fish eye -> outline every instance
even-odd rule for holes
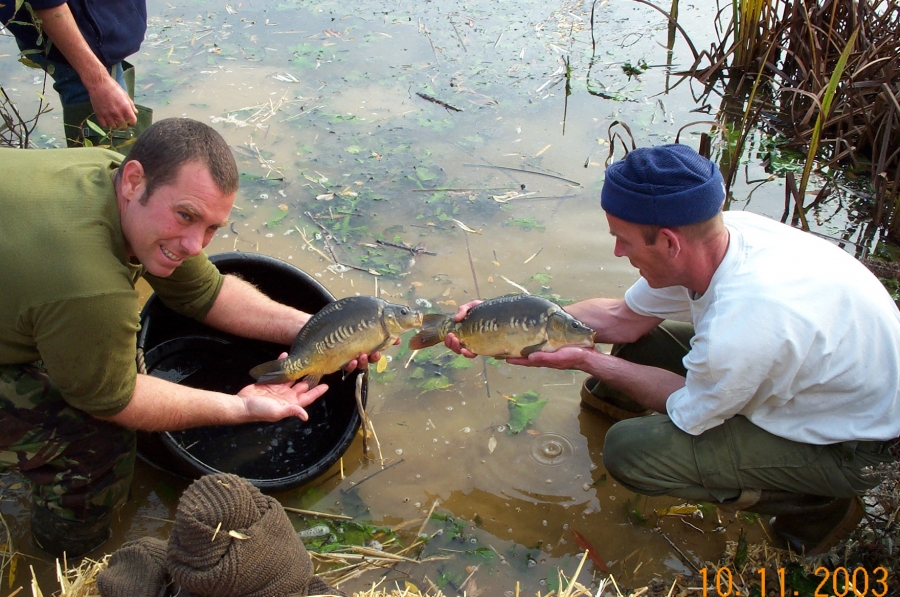
[[[401,315],[407,315],[409,312],[409,308],[407,307],[403,307],[400,311]]]

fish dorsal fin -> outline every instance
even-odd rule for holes
[[[324,335],[323,331],[331,325],[330,321],[333,313],[344,310],[364,311],[377,309],[379,313],[384,301],[376,297],[366,296],[351,296],[334,301],[328,304],[313,315],[300,331],[294,341],[291,348],[291,354],[298,348],[307,344],[311,338]]]

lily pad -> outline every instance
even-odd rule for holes
[[[509,433],[519,433],[532,423],[537,419],[548,400],[540,397],[539,393],[532,391],[528,391],[520,396],[514,396],[508,402],[508,408],[510,413],[509,428]]]

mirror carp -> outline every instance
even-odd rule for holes
[[[456,323],[452,317],[441,314],[429,314],[424,316],[421,331],[409,340],[409,348],[416,350],[440,343],[451,332],[459,339],[462,346],[477,354],[501,359],[511,357],[525,357],[534,352],[553,352],[562,347],[569,345],[594,347],[594,331],[573,317],[556,304],[544,298],[525,294],[511,294],[487,300],[473,307],[462,321]]]
[[[313,315],[300,331],[292,345],[288,357],[257,365],[249,373],[259,383],[281,383],[302,378],[313,388],[318,384],[322,376],[339,370],[362,353],[371,354],[391,345],[404,331],[420,326],[423,320],[421,312],[400,304],[394,304],[373,296],[352,296],[332,302]]]

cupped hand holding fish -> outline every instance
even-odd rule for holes
[[[454,333],[450,332],[444,339],[445,345],[451,350],[468,358],[474,358],[478,355],[463,347],[460,340]],[[468,313],[470,309],[484,301],[478,300],[474,300],[460,306],[453,320],[458,323],[462,321]]]
[[[320,384],[311,389],[306,382],[289,381],[281,384],[251,384],[240,390],[237,394],[243,401],[249,420],[274,422],[290,416],[296,416],[305,421],[308,420],[308,414],[304,408],[323,395],[328,389],[328,384]],[[280,359],[287,357],[287,353],[281,353]]]
[[[506,359],[508,363],[521,366],[550,368],[564,370],[580,370],[584,371],[589,368],[590,356],[598,353],[593,347],[589,348],[583,346],[564,346],[553,352],[534,352],[525,357],[518,357]]]

